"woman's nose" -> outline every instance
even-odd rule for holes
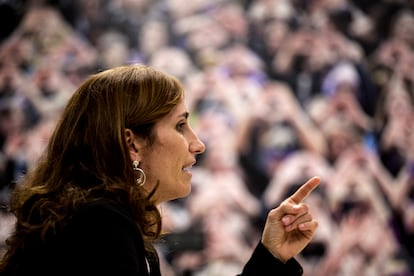
[[[205,144],[195,135],[195,139],[190,143],[190,152],[197,154],[200,154],[204,152],[206,147],[205,148]]]

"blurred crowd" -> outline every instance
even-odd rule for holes
[[[99,0],[9,1],[0,1],[0,13],[3,18],[0,45],[0,202],[6,204],[17,180],[36,163],[67,100],[86,76],[106,68],[132,63],[146,63],[174,75],[184,82],[191,123],[207,147],[194,169],[192,193],[189,197],[161,205],[166,236],[156,245],[161,257],[163,275],[221,276],[239,273],[260,237],[263,221],[268,211],[313,175],[321,176],[322,184],[307,200],[320,225],[315,238],[298,257],[306,276],[328,275],[405,276],[414,274],[414,2],[401,0],[362,1],[342,0]],[[15,219],[3,207],[0,212],[0,249]]]

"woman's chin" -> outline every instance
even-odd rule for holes
[[[163,196],[157,197],[160,199],[156,200],[157,205],[159,203],[173,200],[186,197],[191,193],[191,185],[187,185],[186,187],[181,189],[177,189],[167,196]]]

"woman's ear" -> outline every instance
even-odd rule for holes
[[[134,160],[140,161],[139,146],[135,135],[133,131],[132,130],[127,128],[126,130],[125,128],[125,140],[130,153],[131,159]]]

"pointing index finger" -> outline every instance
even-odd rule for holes
[[[310,179],[304,184],[299,188],[296,191],[290,198],[293,201],[297,204],[301,203],[319,184],[320,182],[320,178],[316,176],[315,176]]]

